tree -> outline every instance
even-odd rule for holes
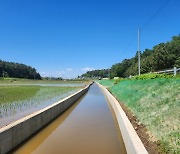
[[[146,49],[145,50],[145,51],[141,53],[141,73],[146,73],[155,71],[169,68],[173,68],[174,66],[179,67],[180,67],[180,35],[176,36],[174,36],[170,42],[162,43],[158,45],[155,46],[152,50]],[[110,76],[111,78],[116,77],[127,77],[131,75],[137,75],[138,73],[138,52],[135,53],[137,54],[133,57],[129,59],[126,59],[119,63],[112,65],[111,70]],[[108,75],[107,71],[106,69],[103,73],[103,70],[96,70],[88,72],[82,76],[92,77],[96,76],[97,77],[107,77]]]
[[[0,60],[0,77],[3,77],[4,72],[7,72],[5,73],[6,77],[22,78],[35,79],[41,79],[41,77],[39,73],[37,73],[36,69],[26,65],[17,63],[9,62],[4,61]]]

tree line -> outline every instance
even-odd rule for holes
[[[104,69],[100,70],[86,71],[88,72],[82,75],[81,76],[81,77],[86,78],[95,78],[99,77],[104,78],[109,77],[110,73],[110,69]]]
[[[145,51],[141,52],[141,73],[155,72],[156,71],[175,67],[180,67],[180,35],[172,37],[172,40],[165,43],[161,43],[153,47],[153,49],[145,49]],[[110,70],[110,76],[111,78],[116,77],[127,77],[131,75],[137,75],[138,73],[138,54],[136,53],[137,54],[133,57],[129,59],[125,59],[121,62],[113,65],[112,66]],[[107,77],[109,69],[102,69],[104,70],[99,70],[89,71],[81,76],[84,77]]]
[[[37,69],[30,67],[32,66],[28,66],[24,64],[16,63],[12,62],[8,62],[0,60],[0,77],[7,77],[20,78],[35,79],[41,79],[41,78],[40,74],[35,70]]]

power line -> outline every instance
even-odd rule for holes
[[[141,69],[140,71],[141,67],[140,56],[140,30],[138,28],[138,73],[140,76],[141,73]]]
[[[137,34],[135,34],[129,42],[125,49],[125,52],[128,48],[129,50],[129,48],[137,37]]]
[[[146,21],[140,29],[142,32],[142,29],[144,29],[157,15],[169,4],[170,0],[167,0],[153,15],[150,19],[149,17],[149,20]],[[125,49],[125,52],[128,48],[129,50],[129,48],[137,37],[137,34],[135,34],[132,38],[127,45]]]
[[[149,24],[161,11],[162,10],[167,6],[170,1],[171,0],[167,0],[164,4],[164,5],[161,6],[154,14],[149,20],[147,20],[141,28],[141,30]]]

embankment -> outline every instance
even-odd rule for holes
[[[135,79],[129,80],[121,80],[119,83],[114,80],[109,80],[108,82],[104,80],[99,81],[101,84],[107,86],[107,83],[111,82],[111,86],[108,86],[108,90],[115,96],[122,106],[140,137],[149,152],[156,153],[151,151],[157,147],[155,151],[159,150],[166,153],[180,153],[179,136],[179,131],[180,127],[179,123],[180,97],[180,80],[173,78],[157,78],[153,79],[149,79],[139,80]],[[154,144],[154,146],[151,145]]]

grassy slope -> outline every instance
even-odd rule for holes
[[[142,123],[147,126],[148,130],[162,143],[162,146],[167,153],[180,153],[180,132],[179,134],[180,126],[180,113],[179,115],[180,109],[180,79],[147,79],[145,80],[125,80],[109,88],[112,93],[121,101],[125,103],[126,105],[140,121]],[[107,81],[101,81],[101,84],[107,85]]]
[[[116,80],[98,80],[96,81],[103,85],[107,87],[113,86],[115,81]]]

